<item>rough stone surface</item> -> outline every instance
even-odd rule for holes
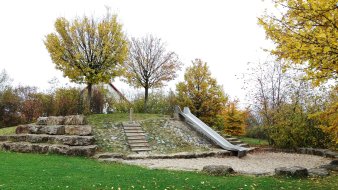
[[[83,146],[92,145],[96,142],[93,136],[77,136],[73,135],[69,136],[64,135],[60,135],[34,134],[20,134],[18,135],[14,135],[0,136],[0,141],[20,142],[39,143],[60,144],[68,145],[73,146]]]
[[[316,177],[320,177],[327,176],[329,175],[329,171],[327,169],[323,168],[313,168],[308,170],[309,176]]]
[[[234,172],[234,171],[230,166],[220,165],[208,165],[203,167],[202,171],[212,175],[221,176],[228,174],[230,174]]]
[[[320,168],[324,168],[331,171],[338,171],[338,165],[326,164],[328,165],[321,165]]]
[[[88,124],[87,120],[86,120],[85,116],[81,115],[72,115],[68,116],[65,116],[64,124],[67,125],[84,125]]]
[[[49,117],[39,117],[37,120],[36,124],[39,125],[47,125],[47,118]]]
[[[3,141],[7,141],[8,139],[9,138],[5,135],[1,136],[0,137],[0,142]]]
[[[16,134],[25,134],[30,133],[31,129],[32,131],[31,127],[32,129],[31,125],[20,125],[18,126],[17,126],[16,130]]]
[[[330,163],[330,165],[338,165],[338,160],[332,160]]]
[[[65,134],[68,135],[77,135],[84,136],[91,135],[92,133],[92,127],[88,125],[66,125],[65,128]]]
[[[65,121],[65,117],[61,116],[49,116],[47,119],[47,125],[63,125]]]
[[[16,134],[44,134],[57,135],[61,135],[65,134],[65,127],[61,125],[51,125],[53,126],[47,125],[39,125],[30,124],[26,125],[21,125],[16,128]]]
[[[279,176],[283,176],[298,177],[304,177],[308,176],[308,170],[305,168],[298,166],[295,166],[291,167],[280,167],[275,169],[275,174]]]
[[[1,142],[0,144],[0,148],[4,150],[16,152],[29,153],[29,152],[38,153],[51,153],[67,155],[76,156],[85,156],[89,157],[94,155],[97,147],[96,145],[84,146],[76,146],[60,145],[40,144],[36,144],[17,142]]]

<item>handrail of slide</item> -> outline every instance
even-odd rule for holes
[[[184,107],[183,113],[180,109],[181,108],[176,108],[179,110],[177,110],[187,121],[191,123],[194,128],[201,133],[206,136],[211,140],[222,148],[226,150],[235,151],[245,151],[248,149],[243,147],[237,146],[232,144],[226,140],[220,135],[212,129],[190,112],[190,110],[188,107]]]

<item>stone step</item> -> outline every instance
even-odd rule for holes
[[[96,142],[93,136],[84,136],[64,135],[48,135],[44,134],[40,135],[34,134],[19,134],[17,135],[12,135],[0,136],[0,141],[22,142],[39,143],[57,144],[61,144],[73,146],[83,146],[92,145]]]
[[[146,136],[131,136],[126,138],[129,140],[127,141],[132,140],[146,140],[145,137]]]
[[[144,139],[140,139],[142,140],[128,140],[129,145],[130,144],[137,143],[149,143]]]
[[[140,152],[149,151],[152,149],[148,148],[131,148],[131,150],[135,152]]]
[[[149,144],[147,143],[129,143],[129,146],[133,148],[134,147],[149,147]]]
[[[245,143],[240,143],[242,144],[237,144],[237,146],[244,147],[249,147],[249,145]]]
[[[141,127],[140,124],[136,123],[122,123],[122,124],[124,128],[127,127]]]
[[[88,125],[42,125],[28,124],[26,125],[19,125],[16,129],[16,134],[40,134],[59,135],[77,135],[86,136],[91,135],[92,131],[92,127]]]
[[[125,133],[127,137],[140,136],[145,136],[145,134],[143,133]]]
[[[85,156],[89,157],[94,155],[97,148],[97,146],[95,145],[83,146],[70,146],[66,145],[46,144],[38,144],[23,142],[0,142],[0,149],[8,151],[27,153],[39,153],[44,154],[49,153],[66,155],[77,156]]]
[[[238,141],[238,138],[234,138],[233,137],[229,138],[226,138],[227,141]]]
[[[142,130],[125,130],[125,133],[144,133],[144,131]]]
[[[126,130],[142,130],[142,128],[140,127],[123,127],[125,131]]]
[[[237,145],[243,143],[240,141],[228,141],[232,144]]]

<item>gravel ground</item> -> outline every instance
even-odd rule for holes
[[[282,153],[262,152],[259,152],[250,154],[242,158],[232,157],[217,158],[213,157],[206,158],[188,159],[155,159],[133,160],[125,160],[122,162],[129,164],[134,164],[144,166],[151,168],[157,168],[179,170],[193,170],[197,171],[202,170],[203,166],[208,165],[227,165],[232,167],[236,172],[250,174],[273,174],[275,168],[280,167],[300,166],[308,169],[317,167],[324,164],[328,164],[331,160],[331,159],[318,156],[301,154]]]

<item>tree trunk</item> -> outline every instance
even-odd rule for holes
[[[92,84],[88,84],[87,86],[88,94],[88,98],[89,112],[92,113],[92,106],[93,108],[92,103]]]
[[[147,110],[147,106],[148,98],[149,94],[148,96],[149,87],[147,85],[145,88],[145,92],[144,107],[144,111],[146,114]]]

